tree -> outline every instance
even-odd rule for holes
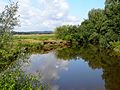
[[[105,9],[93,9],[90,11],[89,11],[88,15],[88,19],[87,19],[80,24],[82,25],[77,26],[73,25],[75,26],[70,26],[68,25],[57,28],[59,30],[56,30],[63,33],[57,33],[57,35],[59,35],[61,39],[72,41],[78,42],[81,43],[85,43],[89,44],[88,43],[100,45],[98,46],[103,47],[105,48],[110,46],[110,42],[119,41],[120,41],[120,0],[106,0],[105,5]]]
[[[106,0],[105,4],[108,5],[115,3],[119,3],[120,1],[120,0]]]
[[[5,6],[5,8],[3,12],[1,13],[0,14],[0,58],[6,58],[8,54],[11,54],[12,46],[13,46],[12,39],[12,31],[17,24],[18,26],[18,15],[17,17],[18,4],[16,3],[12,3],[12,4]]]
[[[77,34],[78,35],[77,31],[78,33],[78,26],[74,25],[62,25],[64,26],[57,27],[55,33],[56,33],[56,37],[60,39],[70,41],[71,44],[72,42],[77,40],[78,38]]]

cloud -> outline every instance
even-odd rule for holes
[[[66,0],[12,0],[14,1],[18,1],[19,3],[19,12],[18,12],[20,16],[20,19],[21,27],[17,27],[16,30],[17,31],[39,31],[50,30],[54,30],[55,27],[65,24],[78,24],[80,23],[80,19],[74,16],[71,16],[69,13],[69,6]],[[0,1],[0,2],[4,3],[4,1]],[[3,4],[2,5],[3,7]]]

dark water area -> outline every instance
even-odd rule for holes
[[[120,90],[120,57],[118,57],[114,56],[114,53],[107,49],[108,50],[98,48],[90,45],[91,46],[76,47],[72,47],[60,48],[55,50],[39,53],[34,51],[34,53],[31,53],[26,56],[29,57],[24,60],[26,61],[22,61],[22,57],[21,59],[16,61],[16,63],[20,63],[20,66],[22,70],[26,73],[31,74],[37,77],[37,79],[41,81],[43,83],[47,83],[49,86],[51,90]]]
[[[90,48],[83,47],[77,48],[72,47],[68,48],[60,49],[44,54],[33,54],[28,58],[29,63],[24,64],[24,68],[23,68],[25,72],[30,73],[33,75],[37,76],[39,79],[40,80],[45,83],[48,83],[51,89],[52,90],[120,90],[120,58],[118,57],[114,57],[111,55],[113,54],[108,51],[102,50],[92,47],[93,48],[89,47]]]

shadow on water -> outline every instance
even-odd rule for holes
[[[95,47],[91,45],[86,45],[88,46],[78,47],[73,47],[61,49],[57,50],[56,53],[57,58],[64,60],[71,60],[75,59],[76,60],[80,58],[81,58],[86,61],[88,62],[89,67],[91,67],[93,69],[102,69],[103,71],[103,72],[102,76],[101,76],[105,83],[105,90],[120,90],[120,57],[115,57],[111,56],[114,54],[110,51],[112,50],[105,50],[104,48],[104,50],[97,47]]]

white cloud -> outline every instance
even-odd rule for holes
[[[73,16],[72,17],[69,13],[69,6],[67,2],[65,1],[67,0],[12,0],[15,1],[19,1],[19,11],[20,17],[21,27],[17,27],[16,30],[19,31],[37,31],[52,30],[57,26],[59,26],[65,24],[76,24],[80,23],[80,21],[77,17]],[[0,1],[0,8],[1,6],[1,2],[2,4],[2,8],[4,4],[4,2],[2,1]]]
[[[1,13],[4,9],[5,3],[0,1],[0,11]]]

